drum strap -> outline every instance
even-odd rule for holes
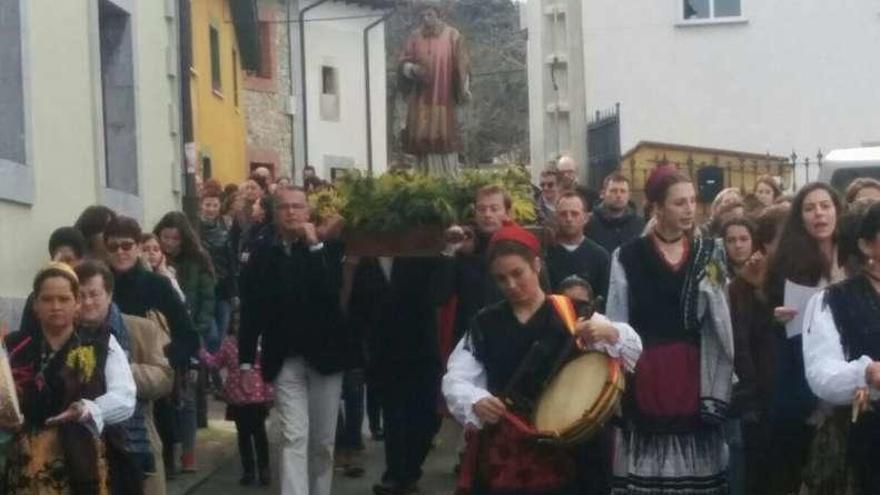
[[[562,295],[548,295],[549,298],[559,316],[565,324],[570,333],[574,336],[576,332],[577,314],[573,303],[571,299]],[[576,345],[583,350],[582,344],[579,340]]]

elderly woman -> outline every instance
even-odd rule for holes
[[[79,306],[79,281],[73,270],[64,264],[52,262],[39,272],[33,282],[34,308],[41,331],[29,334],[20,332],[7,336],[6,344],[25,422],[16,439],[16,445],[9,461],[7,491],[11,494],[108,494],[108,477],[104,443],[100,438],[106,424],[120,423],[132,415],[135,405],[135,386],[125,353],[113,336],[92,337],[86,332],[79,332],[75,324]]]

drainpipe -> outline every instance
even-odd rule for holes
[[[394,14],[395,9],[391,9],[378,19],[365,27],[363,33],[364,58],[365,78],[366,121],[367,159],[367,168],[368,176],[373,176],[373,154],[372,131],[372,114],[370,64],[370,55],[369,34],[372,29],[386,21],[390,16]]]
[[[180,91],[182,176],[184,180],[184,186],[183,209],[192,221],[196,218],[198,211],[198,201],[195,178],[196,169],[189,167],[198,165],[190,162],[187,155],[191,155],[194,147],[194,130],[192,108],[190,68],[192,64],[192,49],[191,16],[189,0],[177,0],[178,14],[179,84]]]
[[[294,0],[287,0],[286,16],[287,42],[288,53],[287,57],[289,88],[289,102],[295,96],[294,85],[294,75],[292,59],[292,47],[293,37],[292,33],[291,10]],[[290,168],[291,179],[294,184],[298,184],[296,171],[295,152],[295,112],[291,109],[289,116],[290,130],[290,153],[291,161]]]
[[[308,11],[332,0],[317,0],[316,2],[300,10],[299,15],[299,25],[300,53],[301,57],[300,64],[302,79],[301,83],[303,134],[304,167],[308,165],[309,156],[308,137],[308,119],[307,86],[306,59],[305,15]]]

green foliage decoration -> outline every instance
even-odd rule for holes
[[[309,199],[318,220],[338,213],[345,219],[347,228],[358,231],[389,232],[402,232],[414,227],[445,226],[472,221],[474,195],[479,188],[495,184],[505,189],[512,198],[512,216],[518,223],[527,224],[535,222],[537,215],[533,199],[533,192],[528,171],[519,167],[512,166],[507,168],[483,170],[466,170],[454,179],[434,177],[410,171],[396,171],[376,177],[353,177],[340,180],[335,186],[320,189],[311,193]]]

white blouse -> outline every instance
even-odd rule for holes
[[[101,433],[105,425],[120,423],[130,418],[134,413],[136,402],[136,387],[129,362],[125,353],[114,336],[110,335],[108,353],[104,369],[106,388],[106,393],[93,400],[83,399],[82,403],[89,411],[91,418],[91,426],[97,434]]]
[[[842,346],[839,332],[834,321],[830,307],[824,303],[825,290],[812,296],[807,306],[804,323],[804,330],[802,339],[806,378],[811,389],[819,398],[834,405],[847,405],[852,403],[858,389],[867,387],[866,378],[866,368],[873,361],[869,356],[847,357]],[[880,391],[871,388],[870,393],[871,402],[880,400]]]
[[[463,425],[472,425],[478,428],[482,428],[482,422],[474,412],[473,407],[479,401],[492,395],[487,389],[487,374],[484,366],[470,351],[469,335],[465,335],[456,346],[448,360],[447,371],[442,380],[442,390],[451,414]],[[612,357],[621,359],[624,369],[628,372],[633,371],[642,350],[641,339],[631,326],[625,323],[611,322],[620,335],[616,343],[598,342],[591,344],[587,349],[602,352]],[[597,313],[592,317],[603,321],[610,321],[603,315]]]

